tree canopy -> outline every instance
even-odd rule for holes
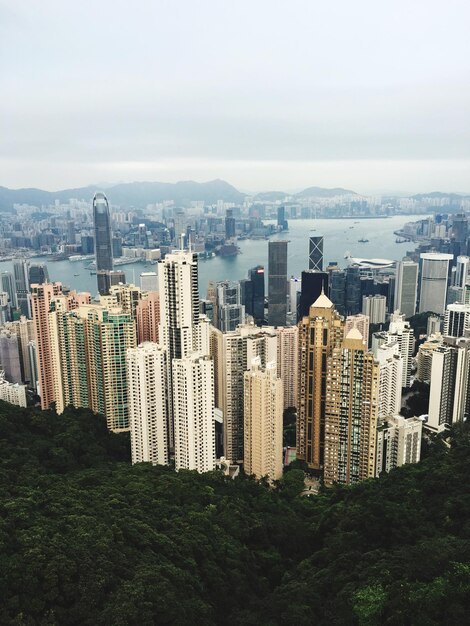
[[[276,624],[436,625],[465,623],[470,605],[470,432],[467,426],[454,429],[450,448],[438,440],[423,463],[404,467],[353,487],[336,487],[317,496],[301,497],[302,471],[293,469],[274,489],[245,477],[232,480],[216,472],[203,475],[144,464],[130,466],[128,437],[108,433],[103,419],[85,410],[67,409],[63,415],[0,404],[0,439],[2,452],[0,470],[0,623],[15,625],[94,625]]]

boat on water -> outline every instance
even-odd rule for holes
[[[76,277],[80,276],[80,274],[74,274],[74,277]]]
[[[365,243],[369,242],[369,240],[364,238],[362,238],[357,241],[361,243]]]
[[[409,240],[401,238],[396,238],[395,243],[405,243]]]

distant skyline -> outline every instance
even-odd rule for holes
[[[291,190],[312,186],[349,188],[361,193],[470,192],[470,43],[467,32],[470,8],[466,0],[416,0],[412,3],[369,0],[316,3],[309,0],[240,0],[236,3],[142,0],[132,6],[123,0],[85,0],[78,5],[57,0],[0,0],[0,184],[9,187],[37,187],[53,191],[105,181],[114,182],[225,179],[242,191]]]

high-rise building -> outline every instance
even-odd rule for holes
[[[457,338],[460,337],[465,337],[470,329],[470,305],[456,303],[447,305],[444,320],[444,335]]]
[[[140,276],[140,287],[142,291],[158,291],[158,276],[157,272],[143,272]]]
[[[263,325],[265,315],[264,311],[265,293],[265,271],[263,266],[259,265],[248,270],[248,276],[252,286],[251,292],[252,294],[252,298],[250,306],[250,310],[248,310],[248,303],[245,302],[246,311],[247,315],[252,315],[256,325]]]
[[[243,395],[244,373],[250,369],[252,361],[255,357],[259,357],[261,361],[261,366],[265,367],[268,362],[276,361],[278,340],[275,330],[271,327],[258,327],[250,325],[244,325],[229,333],[223,333],[213,329],[211,353],[214,359],[215,369],[215,375],[216,407],[222,410],[224,421],[224,456],[234,462],[243,462],[243,448],[244,444],[243,423]]]
[[[6,328],[2,328],[0,331],[0,368],[3,372],[6,380],[11,383],[22,383],[23,379],[21,365],[21,360],[20,347],[17,334]]]
[[[446,426],[468,419],[470,411],[469,376],[470,372],[470,339],[444,337],[444,343],[432,352],[432,359],[430,388],[429,411],[427,427],[437,432],[444,430]]]
[[[235,219],[233,216],[233,210],[228,208],[226,212],[225,223],[225,235],[226,239],[231,239],[235,237],[236,232],[235,225],[236,227]]]
[[[369,344],[369,328],[370,322],[368,316],[363,314],[357,314],[355,315],[347,316],[345,322],[344,334],[347,335],[349,331],[353,328],[357,328],[361,334],[367,348]]]
[[[288,286],[288,314],[291,314],[291,318],[295,324],[298,318],[298,310],[300,302],[301,286],[301,279],[293,276],[289,279]]]
[[[360,269],[356,266],[350,266],[346,268],[345,287],[345,307],[348,315],[354,315],[361,312],[362,308],[361,283]]]
[[[402,390],[403,368],[403,359],[400,354],[397,341],[389,344],[382,344],[377,351],[377,360],[379,364],[379,387],[378,410],[378,416],[379,420],[385,419],[391,416],[397,415],[401,409]]]
[[[446,302],[446,297],[449,273],[449,264],[453,258],[452,254],[430,252],[428,253],[421,253],[420,258],[422,263],[421,268],[421,284],[420,291],[419,312],[425,312],[429,311],[440,314],[444,313]]]
[[[426,333],[428,337],[437,333],[440,333],[441,329],[441,318],[438,316],[432,315],[428,318],[427,323],[427,329]]]
[[[286,322],[287,308],[287,255],[288,241],[269,241],[268,246],[268,322],[270,326],[285,326]]]
[[[419,418],[413,417],[405,418],[400,415],[395,415],[387,418],[377,429],[376,458],[376,467],[375,474],[377,477],[384,472],[389,472],[393,469],[408,463],[417,463],[420,459],[423,421]]]
[[[8,382],[5,378],[4,370],[0,370],[0,400],[22,407],[27,407],[26,385],[22,385],[15,383]]]
[[[20,355],[22,382],[28,384],[31,388],[35,389],[35,381],[32,374],[28,345],[31,341],[35,339],[35,331],[33,321],[28,319],[24,316],[21,316],[20,319],[8,324],[8,330],[9,330],[17,335]]]
[[[323,236],[310,236],[309,241],[309,269],[312,270],[323,271]]]
[[[159,339],[160,307],[158,291],[149,291],[144,293],[136,308],[137,340],[139,344],[145,342],[153,342],[158,343]]]
[[[127,350],[136,346],[136,333],[135,322],[128,313],[124,313],[119,309],[107,309],[99,305],[91,305],[87,307],[79,307],[78,314],[85,319],[85,333],[90,395],[90,407],[94,412],[102,414],[106,417],[108,429],[116,432],[127,431],[129,427],[128,385],[126,371],[126,356]]]
[[[323,293],[310,308],[309,315],[303,318],[299,323],[299,377],[297,427],[297,452],[298,458],[305,460],[311,469],[320,470],[323,465],[326,391],[327,359],[331,355],[334,348],[339,346],[343,338],[344,322],[332,303]]]
[[[431,379],[432,359],[432,354],[435,349],[441,346],[443,342],[443,336],[439,333],[428,336],[427,340],[420,345],[418,351],[416,358],[417,368],[415,379],[421,382],[425,382],[429,384]]]
[[[460,256],[457,256],[454,276],[453,285],[463,290],[468,283],[470,276],[470,257],[458,255]]]
[[[386,312],[386,297],[382,295],[375,295],[373,296],[363,296],[362,301],[362,313],[368,317],[371,324],[382,324],[385,322]]]
[[[49,276],[48,272],[47,265],[43,263],[32,263],[28,265],[29,277],[29,287],[31,288],[33,284],[37,284],[41,285],[49,281]]]
[[[327,486],[335,483],[350,484],[373,477],[375,473],[375,454],[378,401],[378,389],[379,367],[372,354],[366,351],[360,332],[353,328],[348,334],[340,347],[334,347],[328,360],[326,380],[325,409],[324,479]]]
[[[330,297],[335,306],[335,307],[339,314],[345,316],[346,314],[346,271],[335,269],[331,271],[330,288]],[[355,312],[359,314],[359,310]]]
[[[31,297],[33,321],[36,335],[36,345],[38,380],[38,391],[41,398],[41,409],[48,409],[54,401],[54,374],[52,363],[51,345],[48,316],[52,299],[62,293],[62,287],[61,283],[48,283],[44,284],[34,284],[30,287],[32,292]]]
[[[283,205],[278,207],[277,212],[277,224],[279,228],[283,230],[287,230],[288,228],[288,223],[286,219],[286,215],[285,206],[284,207]]]
[[[418,276],[418,264],[409,260],[398,261],[396,265],[395,291],[394,296],[394,307],[402,313],[407,318],[415,315],[416,311]]]
[[[214,371],[213,360],[209,356],[194,352],[190,355],[175,359],[172,364],[173,374],[174,445],[175,453],[175,467],[177,471],[181,469],[197,470],[199,473],[215,470],[215,433],[214,410]]]
[[[99,294],[107,294],[106,287],[110,288],[103,277],[105,276],[100,272],[109,272],[113,270],[113,264],[112,241],[110,212],[108,201],[104,193],[97,192],[93,199],[93,212],[94,228],[96,267]]]
[[[17,302],[15,282],[12,272],[8,271],[0,272],[1,282],[1,291],[6,292],[8,296],[10,307],[15,310],[18,306]]]
[[[398,343],[399,348],[399,352],[403,359],[403,372],[402,387],[411,387],[411,379],[412,359],[414,351],[415,342],[413,330],[405,319],[405,316],[396,311],[391,316],[390,321],[389,330],[376,333],[373,334],[372,341],[372,351],[377,359],[378,349],[380,345],[385,344]]]
[[[301,291],[298,312],[298,320],[299,320],[308,315],[310,307],[318,298],[322,293],[327,294],[329,293],[328,282],[329,277],[327,272],[312,269],[302,271],[301,278]]]
[[[216,318],[217,322],[216,326],[223,332],[227,332],[236,329],[238,325],[243,324],[245,320],[245,307],[241,301],[241,290],[239,281],[221,281],[216,284]]]
[[[129,394],[129,419],[131,443],[131,453],[132,463],[149,462],[155,465],[167,465],[169,460],[167,383],[167,363],[165,350],[155,343],[145,342],[135,348],[127,350],[127,375]]]
[[[29,291],[29,265],[27,260],[18,260],[13,262],[13,269],[15,281],[15,287],[18,307],[23,315],[29,318],[32,316],[31,303],[31,299]]]
[[[253,362],[250,371],[244,372],[244,470],[247,475],[254,475],[258,480],[265,476],[271,481],[279,480],[282,476],[282,445],[283,423],[283,394],[282,383],[276,374],[276,363],[268,363],[264,370],[261,366],[261,361],[258,356]]]
[[[174,359],[184,359],[194,353],[209,354],[209,326],[207,318],[200,317],[200,308],[198,286],[198,273],[197,254],[183,250],[178,250],[166,255],[164,260],[159,263],[159,299],[160,303],[159,342],[166,349],[168,364],[169,413],[169,430],[170,446],[173,447],[174,439],[173,425],[175,417],[172,404],[174,398],[173,381],[174,369],[172,365]]]
[[[291,326],[289,327],[279,327],[276,329],[278,341],[277,342],[277,377],[282,380],[284,408],[285,409],[297,406],[298,396],[298,326]]]

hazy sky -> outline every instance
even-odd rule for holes
[[[223,178],[244,190],[294,189],[312,185],[350,187],[360,192],[453,190],[470,192],[470,3],[466,0],[161,0],[0,0],[0,185],[13,187],[28,186],[56,189],[106,181],[208,179]]]

